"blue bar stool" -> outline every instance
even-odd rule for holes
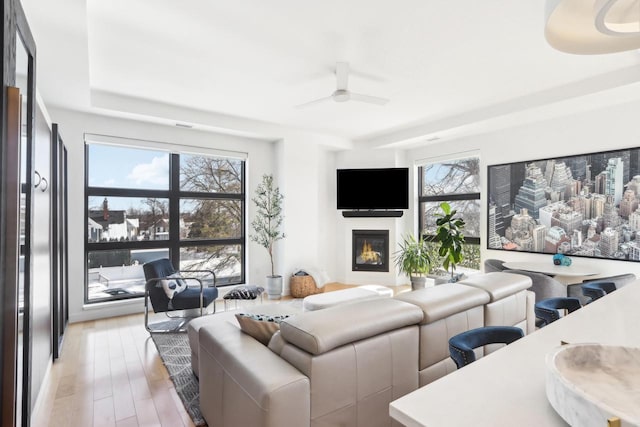
[[[524,336],[522,329],[510,326],[487,326],[466,331],[452,337],[449,341],[449,345],[450,355],[456,364],[457,368],[459,369],[476,360],[474,349],[485,345],[498,343],[509,344]]]
[[[582,285],[582,294],[591,299],[586,303],[588,304],[616,290],[616,285],[612,282],[605,282],[595,281],[593,282],[588,282]]]
[[[570,313],[582,307],[578,298],[566,297],[558,297],[556,298],[550,298],[537,302],[534,307],[534,311],[537,318],[542,319],[539,325],[537,321],[535,326],[545,326],[559,319],[560,315],[558,311],[560,309],[566,310]]]

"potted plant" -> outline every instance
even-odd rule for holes
[[[426,275],[430,270],[431,260],[429,254],[429,248],[426,241],[421,236],[417,240],[414,235],[409,234],[403,238],[403,240],[399,245],[400,249],[395,254],[395,263],[401,273],[407,274],[410,278],[413,290],[424,288],[426,281]]]
[[[455,266],[461,262],[463,258],[463,247],[465,240],[463,233],[465,223],[463,219],[456,216],[457,211],[452,209],[448,203],[442,202],[440,206],[442,213],[435,214],[439,217],[436,222],[437,227],[435,240],[440,243],[440,247],[438,251],[439,256],[443,257],[443,265],[444,269],[451,272],[451,282],[455,281]]]
[[[269,299],[279,299],[282,292],[283,284],[282,275],[275,275],[274,260],[274,244],[286,236],[280,230],[284,218],[282,212],[282,206],[283,196],[280,192],[278,187],[274,185],[274,180],[272,175],[264,174],[261,182],[257,187],[255,191],[255,196],[252,200],[256,207],[256,212],[255,217],[251,224],[254,233],[250,236],[251,240],[257,243],[267,249],[270,258],[271,268],[271,275],[267,277],[266,289]]]

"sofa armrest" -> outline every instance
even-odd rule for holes
[[[237,326],[226,322],[222,322],[202,327],[199,332],[199,356],[200,408],[209,426],[239,425],[272,427],[281,426],[287,427],[308,426],[310,418],[310,387],[308,378],[265,346],[240,330]]]

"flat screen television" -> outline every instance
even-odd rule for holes
[[[337,169],[337,209],[344,210],[368,210],[409,209],[409,168],[381,168],[379,169]]]

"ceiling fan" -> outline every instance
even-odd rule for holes
[[[304,108],[327,101],[332,100],[335,102],[339,102],[356,101],[378,105],[384,105],[390,101],[384,98],[351,92],[348,88],[349,64],[345,62],[337,62],[335,72],[337,83],[337,88],[330,96],[311,101],[297,106],[296,108]]]

